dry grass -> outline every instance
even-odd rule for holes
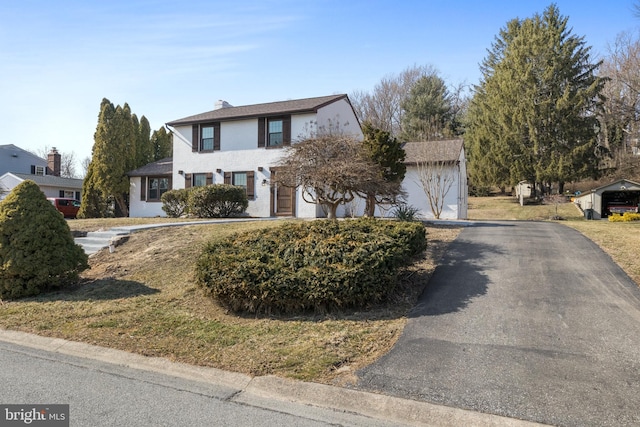
[[[504,196],[500,197],[469,197],[469,219],[476,220],[548,220],[557,215],[565,219],[578,219],[583,218],[583,214],[574,204],[570,203],[529,205],[521,206],[515,197]]]
[[[326,315],[311,314],[297,317],[244,317],[234,315],[204,296],[193,280],[195,258],[204,242],[241,230],[254,230],[274,226],[274,222],[253,222],[249,223],[188,226],[152,229],[136,233],[113,253],[102,251],[90,259],[92,269],[86,272],[82,283],[70,289],[14,302],[6,302],[0,306],[0,327],[96,344],[152,356],[160,356],[183,362],[258,375],[270,374],[334,384],[352,382],[354,371],[372,362],[388,351],[397,340],[406,322],[405,316],[425,286],[441,254],[458,233],[459,229],[447,227],[428,227],[429,248],[422,258],[404,272],[400,289],[390,302],[361,312],[351,311]]]

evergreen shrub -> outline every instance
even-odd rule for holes
[[[211,242],[205,247],[198,260],[196,270],[197,281],[210,295],[233,310],[255,313],[294,313],[309,310],[323,311],[340,308],[361,307],[384,300],[395,288],[398,269],[426,247],[426,233],[422,223],[377,220],[373,219],[360,219],[351,221],[323,220],[299,223],[289,223],[262,231],[236,234],[228,238]]]
[[[248,199],[244,188],[227,184],[215,184],[199,187],[194,187],[189,190],[188,205],[188,209],[189,213],[197,217],[204,218],[212,218],[237,216],[243,214],[246,210],[248,206]]]
[[[77,281],[79,272],[89,268],[87,256],[81,247],[74,242],[69,226],[63,217],[49,201],[33,181],[27,180],[16,186],[13,190],[0,204],[0,298],[16,298],[36,295]]]
[[[625,222],[640,221],[640,213],[626,212],[622,215],[611,215],[608,217],[608,221],[611,222]]]
[[[174,189],[166,192],[160,197],[163,204],[162,208],[169,217],[178,218],[188,213],[189,193],[189,189]]]

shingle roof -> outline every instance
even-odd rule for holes
[[[81,189],[83,184],[83,179],[68,178],[53,176],[55,175],[37,175],[33,174],[11,173],[14,175],[24,180],[30,180],[35,182],[39,186],[50,186],[59,187],[74,188]]]
[[[242,106],[222,108],[172,121],[166,124],[170,126],[185,125],[209,121],[226,120],[234,120],[246,118],[287,114],[296,113],[315,112],[320,108],[343,98],[347,98],[346,94],[336,95],[268,103]]]
[[[463,139],[456,139],[454,140],[424,141],[422,142],[408,142],[403,145],[406,155],[404,164],[409,164],[441,162],[452,163],[457,162],[463,147]]]
[[[171,175],[173,163],[172,162],[172,157],[168,157],[148,164],[127,173],[128,176],[156,176]]]

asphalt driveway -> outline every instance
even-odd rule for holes
[[[604,252],[577,232],[560,224],[535,222],[478,223],[462,231],[428,285],[396,346],[376,363],[358,372],[358,388],[409,398],[560,426],[621,426],[640,425],[640,289]]]

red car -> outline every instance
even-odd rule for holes
[[[48,198],[49,201],[55,206],[58,211],[62,213],[65,218],[76,218],[77,213],[80,207],[80,202],[74,199],[68,198]]]

